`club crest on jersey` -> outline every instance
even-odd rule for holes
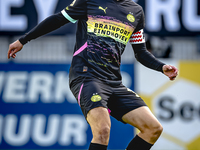
[[[96,93],[97,94],[93,94],[92,98],[91,96],[91,101],[93,102],[97,102],[102,100],[102,97]]]
[[[129,12],[128,16],[127,14],[127,19],[131,22],[135,22],[135,16],[134,18],[133,13]]]
[[[99,6],[99,9],[104,11],[105,15],[106,13],[107,6],[105,9],[103,7]]]

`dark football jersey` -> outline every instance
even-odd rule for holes
[[[143,9],[137,4],[131,0],[123,0],[119,1],[115,0],[74,0],[70,6],[68,6],[63,10],[61,12],[65,18],[74,23],[78,20],[76,38],[76,43],[72,61],[70,71],[70,83],[75,79],[81,76],[92,77],[108,81],[121,81],[120,67],[121,61],[121,57],[129,40],[131,44],[143,43],[145,42],[143,34],[144,22],[144,16]]]

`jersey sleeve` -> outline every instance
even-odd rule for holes
[[[74,0],[71,4],[61,11],[62,15],[68,20],[73,23],[76,23],[77,20],[85,18],[87,14],[86,12],[87,12],[86,8],[87,8],[86,4],[86,0]]]
[[[129,39],[130,44],[136,44],[145,43],[145,41],[144,30],[143,30],[145,26],[145,19],[143,9],[141,9],[140,14],[140,18],[137,26],[130,39],[130,41]]]

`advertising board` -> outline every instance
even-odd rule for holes
[[[0,148],[3,149],[78,149],[87,149],[92,138],[91,130],[82,113],[76,101],[69,88],[68,81],[69,64],[23,64],[10,63],[6,64],[0,64]],[[109,146],[110,149],[124,149],[132,138],[134,134],[133,127],[124,124],[116,120],[111,117],[112,124],[110,141]],[[122,66],[123,83],[127,85],[130,89],[134,90],[134,64],[126,64]]]
[[[200,121],[200,77],[200,61],[174,61],[170,60],[165,63],[174,65],[178,67],[180,72],[178,78],[174,81],[169,81],[169,79],[162,74],[151,70],[149,70],[138,64],[136,66],[138,72],[136,74],[136,90],[145,101],[151,109],[163,126],[164,130],[160,138],[154,146],[152,150],[175,150],[199,150],[200,146],[200,131],[199,127]]]
[[[145,14],[146,22],[145,33],[152,35],[165,36],[198,36],[200,33],[200,0],[147,0],[134,0],[143,7]],[[0,0],[0,35],[21,35],[29,31],[36,25],[49,16],[60,11],[74,1],[72,0],[67,1],[65,0],[4,0]],[[62,35],[75,33],[76,26],[72,24],[67,25],[52,33],[52,34],[57,35]]]

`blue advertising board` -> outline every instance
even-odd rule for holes
[[[68,83],[68,75],[70,64],[18,64],[10,62],[12,63],[0,64],[0,149],[87,149],[92,138],[91,130],[83,115],[79,106],[70,91]],[[125,149],[125,148],[134,135],[133,127],[124,124],[111,117],[111,121],[112,123],[110,140],[108,148],[111,149]],[[124,81],[130,89],[134,90],[134,64],[123,64],[121,69]]]

